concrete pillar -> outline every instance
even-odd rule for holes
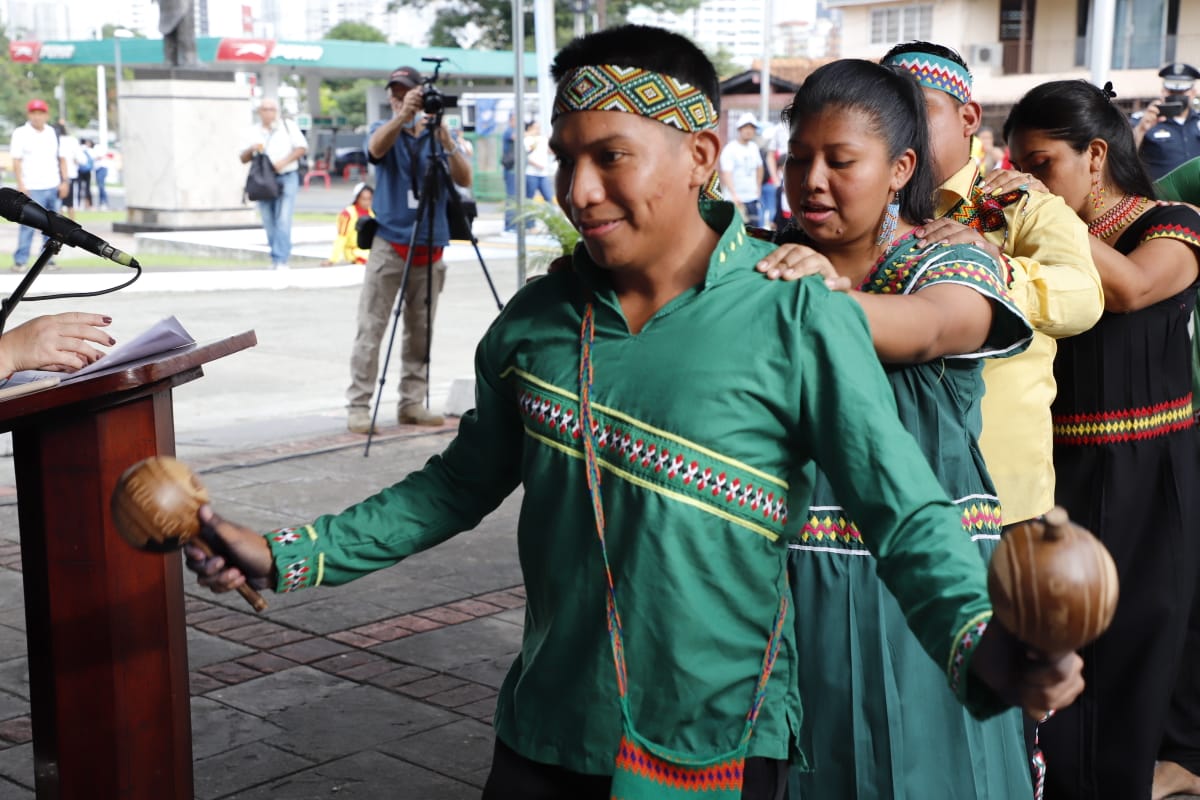
[[[231,75],[205,70],[177,68],[148,68],[136,70],[132,81],[122,81],[119,103],[124,160],[122,174],[126,189],[127,221],[114,224],[114,230],[137,231],[204,229],[223,227],[254,227],[259,225],[255,206],[242,200],[247,167],[237,157],[252,123],[251,104],[244,85],[235,82]]]
[[[306,98],[307,112],[314,117],[321,115],[320,94],[320,88],[321,82],[318,75],[309,73],[305,78]]]

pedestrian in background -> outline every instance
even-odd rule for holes
[[[68,132],[65,122],[61,120],[54,126],[58,136],[58,154],[66,166],[69,185],[68,190],[61,198],[61,204],[66,214],[70,219],[74,220],[76,215],[75,208],[75,198],[78,182],[79,168],[78,161],[80,153],[80,142]]]
[[[372,207],[374,192],[372,188],[363,181],[354,186],[351,203],[339,213],[336,223],[337,232],[330,259],[322,262],[322,266],[329,266],[337,264],[365,264],[369,256],[369,248],[359,248],[358,243],[358,222],[360,218],[373,216]]]
[[[553,177],[555,172],[552,155],[549,149],[548,138],[541,132],[540,123],[536,120],[531,120],[525,127],[524,146],[527,156],[525,179],[525,197],[531,200],[539,194],[546,203],[554,203]]]
[[[508,126],[502,136],[501,164],[503,171],[506,197],[504,215],[504,231],[515,231],[515,221],[517,194],[515,162],[516,147],[515,143],[516,131],[516,112],[510,112],[508,119]]]
[[[727,199],[738,207],[747,224],[758,227],[761,223],[761,192],[764,171],[763,158],[755,139],[757,132],[757,122],[753,114],[745,112],[737,120],[737,138],[724,146],[720,153],[719,166],[721,185]]]
[[[1140,158],[1152,180],[1156,180],[1192,158],[1200,156],[1200,114],[1192,108],[1196,94],[1195,81],[1200,78],[1200,70],[1189,64],[1176,62],[1165,66],[1157,73],[1162,79],[1163,96],[1148,105],[1138,118],[1132,130]]]
[[[107,178],[114,159],[113,151],[103,150],[96,159],[94,168],[97,190],[97,201],[100,211],[108,210],[109,206],[106,185]]]
[[[94,170],[95,152],[95,146],[93,141],[85,138],[81,143],[79,153],[76,160],[78,165],[78,175],[76,187],[77,204],[90,210],[93,206],[91,187],[91,177]]]
[[[291,231],[296,195],[299,188],[299,162],[307,151],[307,140],[295,124],[279,117],[279,107],[276,100],[264,97],[258,108],[261,123],[252,125],[246,140],[247,144],[240,153],[241,163],[248,163],[256,153],[266,153],[277,175],[279,190],[278,197],[257,201],[269,244],[272,269],[287,269],[291,250]]]
[[[49,109],[45,100],[34,98],[27,103],[27,122],[14,130],[11,138],[10,151],[18,190],[46,209],[57,212],[61,201],[70,190],[68,167],[60,155],[58,132],[48,123]],[[22,272],[29,256],[34,230],[26,225],[19,228],[17,249],[14,253],[12,271]]]

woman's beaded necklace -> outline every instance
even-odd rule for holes
[[[1120,231],[1136,218],[1136,212],[1140,210],[1146,198],[1135,194],[1127,194],[1119,201],[1099,217],[1088,223],[1088,230],[1091,235],[1103,240],[1111,237]]]

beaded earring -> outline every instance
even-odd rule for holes
[[[1101,209],[1104,203],[1105,189],[1100,179],[1099,173],[1094,173],[1094,180],[1088,196],[1091,198],[1093,210],[1097,210]]]
[[[892,200],[886,207],[882,224],[876,242],[877,245],[882,245],[890,243],[898,224],[899,208],[900,200],[898,190],[894,195]]]

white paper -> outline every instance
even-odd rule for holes
[[[160,321],[146,331],[132,339],[119,344],[95,362],[73,373],[64,373],[51,371],[29,370],[15,373],[5,385],[8,386],[51,377],[59,378],[65,382],[195,343],[194,339],[173,315]]]

